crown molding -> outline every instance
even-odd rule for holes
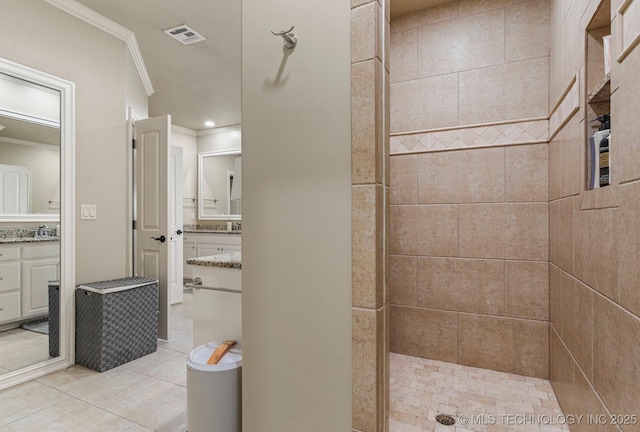
[[[74,0],[44,0],[44,1],[61,10],[105,32],[122,40],[126,43],[141,81],[146,91],[148,97],[155,93],[150,79],[134,33],[128,29],[122,26]]]
[[[20,145],[32,147],[41,148],[54,151],[59,151],[61,147],[56,145],[43,143],[6,137],[0,136],[0,143],[3,143],[16,145]]]
[[[176,132],[182,133],[186,135],[193,136],[197,136],[197,132],[194,130],[184,127],[178,125],[172,124],[171,129]]]
[[[199,136],[204,136],[213,135],[232,132],[237,131],[241,131],[241,125],[233,125],[231,126],[227,126],[210,129],[205,129],[196,131],[198,137]]]

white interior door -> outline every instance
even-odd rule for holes
[[[9,165],[0,165],[0,213],[19,214],[29,213],[29,171],[26,167]]]
[[[183,300],[183,238],[182,234],[183,224],[183,178],[182,174],[183,150],[181,147],[171,146],[170,165],[170,180],[169,184],[170,190],[170,242],[171,259],[169,273],[169,287],[171,304],[181,303]]]
[[[169,156],[171,121],[170,116],[163,116],[136,121],[135,126],[136,143],[135,160],[136,207],[136,238],[134,256],[134,272],[138,275],[158,279],[159,287],[158,338],[169,339],[170,298],[169,289],[169,274],[170,263],[174,261],[169,241],[171,234],[169,226],[170,202],[169,174],[170,160]]]

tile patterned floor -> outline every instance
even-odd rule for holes
[[[25,330],[21,328],[16,328],[9,330],[0,332],[0,374],[5,373],[39,363],[49,359],[48,335]]]
[[[172,340],[159,343],[157,352],[101,374],[82,367],[76,366],[0,392],[0,431],[32,432],[49,431],[71,432],[80,431],[113,432],[117,431],[136,432],[153,431],[186,432],[186,356],[192,347],[192,295],[185,294],[184,303],[172,306]],[[544,380],[395,354],[391,354],[390,432],[564,432],[569,430],[565,425],[547,424],[562,415],[550,383]],[[455,426],[444,426],[436,423],[435,416],[440,413],[453,415],[457,421]],[[483,424],[460,424],[463,416]]]
[[[49,431],[64,432],[114,432],[118,431],[135,432],[151,431],[182,432],[187,431],[186,400],[186,358],[192,347],[192,294],[185,294],[183,303],[172,306],[171,315],[172,338],[166,342],[159,341],[157,352],[151,354],[103,373],[98,373],[80,366],[76,366],[0,392],[0,432],[10,431],[23,432]]]
[[[477,368],[395,354],[391,354],[390,389],[390,432],[562,432],[569,431],[555,395],[549,381]],[[448,414],[456,419],[455,425],[446,427],[435,421],[436,414]]]

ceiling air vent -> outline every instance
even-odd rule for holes
[[[164,30],[165,33],[182,43],[187,45],[202,41],[207,39],[201,35],[197,32],[186,25],[181,25],[170,29]]]

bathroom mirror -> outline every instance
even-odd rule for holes
[[[73,83],[7,60],[0,58],[0,247],[3,251],[0,255],[0,390],[73,364],[73,346],[71,296],[75,287],[73,217],[74,202],[73,181],[74,116],[73,111],[74,87]]]
[[[0,222],[58,222],[60,207],[60,116],[61,96],[60,91],[5,73],[0,74]]]
[[[198,217],[202,220],[241,220],[241,201],[239,191],[241,180],[241,149],[234,150],[199,153],[198,158]]]

